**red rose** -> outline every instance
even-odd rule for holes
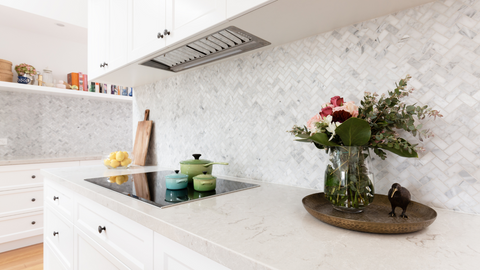
[[[339,96],[335,96],[331,98],[331,102],[330,103],[335,107],[343,106],[344,100]]]
[[[332,114],[333,110],[332,107],[326,107],[321,109],[323,110],[320,113],[320,114],[322,117],[323,118],[327,116]]]
[[[352,117],[352,116],[349,112],[342,110],[341,110],[334,112],[332,115],[332,122],[338,122],[342,123],[348,119]]]

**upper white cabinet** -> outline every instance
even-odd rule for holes
[[[227,0],[226,12],[227,12],[226,16],[229,18],[250,10],[255,7],[258,7],[266,3],[273,2],[277,0],[240,0],[242,1],[236,0]]]
[[[108,8],[109,0],[89,0],[88,7],[88,71],[88,75],[92,78],[102,75],[104,72],[103,64],[106,60],[107,40],[108,22]]]
[[[129,12],[128,29],[129,33],[128,42],[128,60],[131,61],[136,60],[160,49],[164,48],[166,44],[165,40],[166,40],[165,32],[166,28],[166,0],[129,0]]]
[[[89,0],[88,41],[88,73],[91,79],[102,75],[123,65],[127,62],[127,32],[128,4],[127,0]]]
[[[168,33],[167,42],[167,46],[191,36],[199,32],[224,21],[226,18],[226,0],[167,0],[167,28],[170,33]]]

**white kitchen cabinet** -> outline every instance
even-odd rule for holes
[[[89,0],[88,43],[88,70],[90,78],[93,78],[102,75],[123,65],[127,62],[127,42],[128,33],[127,29],[128,21],[128,0]]]
[[[90,79],[101,75],[105,73],[104,62],[107,61],[107,49],[108,43],[107,36],[109,20],[108,19],[108,14],[109,0],[89,0],[88,5],[88,74]]]
[[[74,216],[73,223],[50,204],[46,204],[45,227],[45,269],[73,269],[77,270],[138,269],[151,270],[155,269],[176,270],[192,269],[227,270],[229,269],[208,258],[159,234],[120,214],[78,194],[46,178],[45,193],[50,193],[60,190],[70,195],[74,208]],[[69,240],[73,234],[73,241]],[[71,247],[64,247],[65,243]],[[69,263],[73,261],[73,266]]]
[[[229,19],[233,17],[243,13],[260,7],[268,3],[276,1],[277,0],[240,0],[242,1],[234,0],[227,0],[226,7],[226,14]]]
[[[129,10],[128,29],[129,33],[128,38],[128,61],[133,61],[163,48],[166,46],[166,36],[163,34],[166,29],[166,0],[129,0],[128,6]]]
[[[44,178],[40,171],[43,168],[76,167],[80,165],[80,161],[73,161],[69,162],[59,162],[31,164],[0,166],[0,252],[7,251],[43,242],[44,222],[44,206],[49,205],[57,211],[63,214],[66,219],[73,220],[73,202],[69,199],[68,190],[62,189],[55,192],[51,190],[45,193],[43,184]],[[101,164],[101,161],[90,161],[86,162]],[[54,199],[55,196],[62,199]]]
[[[228,268],[188,248],[157,233],[155,233],[154,244],[155,242],[154,250],[154,254],[156,269],[161,270],[201,270],[205,269],[212,270],[228,270]]]
[[[226,19],[226,0],[167,0],[167,7],[166,14],[168,35],[166,40],[167,46],[190,37],[199,32],[222,22]]]

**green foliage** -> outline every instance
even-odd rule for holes
[[[368,122],[362,119],[356,118],[350,118],[336,128],[336,134],[339,135],[344,145],[349,146],[359,146],[366,145],[370,139],[371,135],[371,131]]]

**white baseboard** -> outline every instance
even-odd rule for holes
[[[13,241],[5,243],[0,244],[0,253],[20,248],[40,243],[43,243],[43,235],[38,235],[31,237]]]

